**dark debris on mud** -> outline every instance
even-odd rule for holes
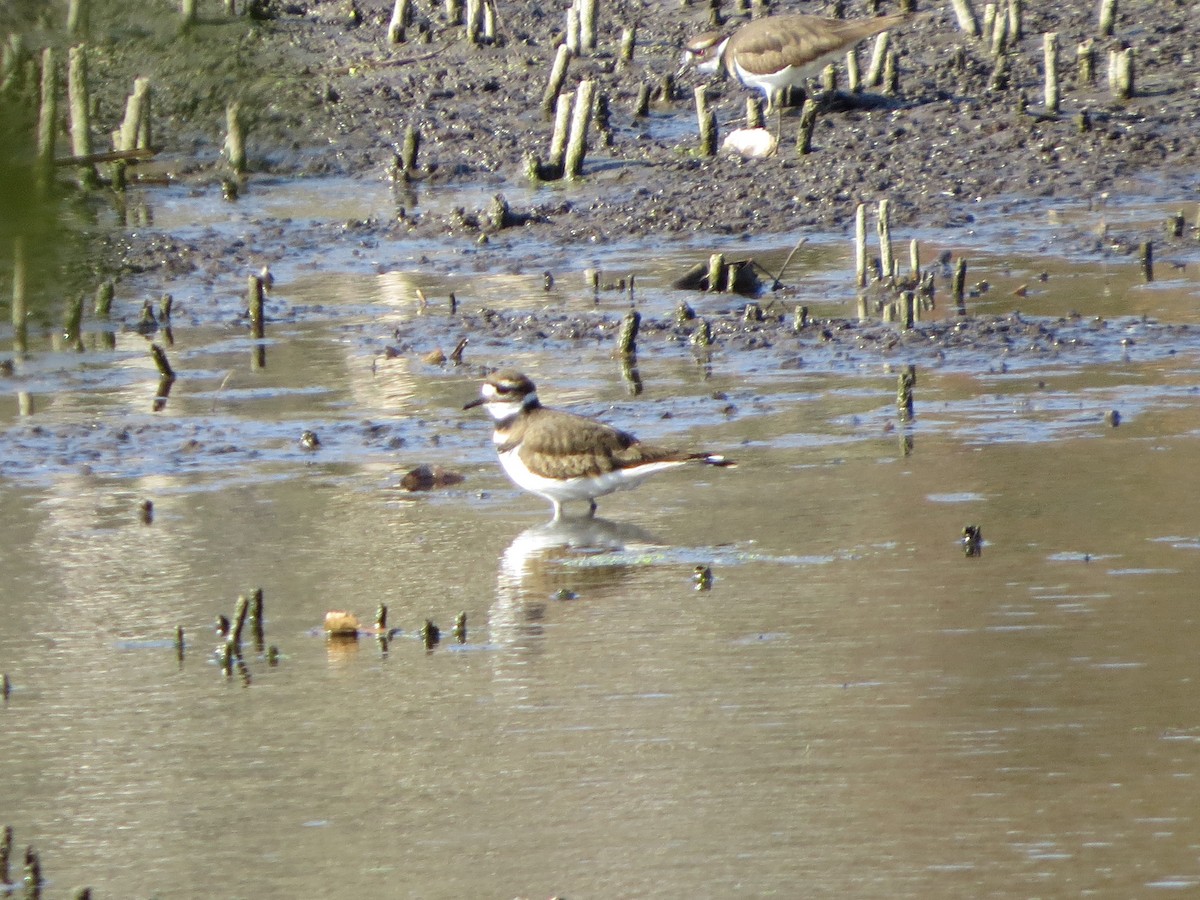
[[[994,316],[960,316],[917,323],[906,329],[891,323],[837,318],[810,320],[798,327],[791,315],[767,315],[749,322],[741,309],[684,322],[642,315],[637,345],[639,350],[654,352],[682,346],[702,360],[725,352],[762,352],[778,369],[837,370],[869,363],[917,364],[976,373],[989,373],[1061,363],[1079,365],[1118,361],[1139,354],[1173,355],[1180,352],[1200,353],[1200,328],[1139,318],[1111,319],[1073,315],[1056,319],[1028,318],[1018,313]],[[575,352],[582,344],[591,349],[616,345],[623,318],[606,313],[540,313],[482,310],[432,327],[429,319],[414,319],[396,329],[393,342],[382,351],[386,355],[417,355],[433,341],[470,337],[474,354],[490,346],[502,353],[539,346],[553,352]],[[711,342],[697,346],[696,336],[705,327]]]

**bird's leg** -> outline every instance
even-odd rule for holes
[[[552,521],[559,521],[563,516],[563,511],[561,502],[550,497],[553,507],[553,514]]]
[[[597,504],[594,498],[589,498],[589,510],[588,517],[593,518],[597,510]]]

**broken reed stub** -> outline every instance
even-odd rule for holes
[[[420,633],[421,639],[426,649],[430,650],[440,642],[440,629],[431,620],[427,619],[421,629]]]
[[[402,173],[408,174],[416,171],[418,163],[418,156],[421,140],[419,128],[410,123],[406,128],[402,142],[399,160],[399,166]]]
[[[1058,77],[1058,34],[1053,32],[1043,33],[1044,79],[1044,104],[1048,113],[1056,115],[1060,108],[1060,99]]]
[[[700,136],[697,153],[701,156],[714,156],[717,150],[718,138],[718,132],[716,118],[708,106],[706,89],[702,86],[696,86],[694,94]]]
[[[966,315],[965,294],[965,287],[967,268],[967,259],[960,257],[956,262],[953,272],[951,293],[959,315]]]
[[[157,342],[150,345],[150,352],[157,368],[160,374],[160,378],[167,381],[173,381],[177,377],[168,360],[164,349]]]
[[[812,151],[812,140],[818,113],[818,104],[813,99],[809,98],[804,101],[801,111],[797,134],[797,154],[806,155]]]
[[[879,200],[877,219],[877,232],[880,250],[880,261],[883,280],[891,279],[894,275],[895,259],[894,259],[890,228],[890,202],[887,198]]]
[[[575,97],[564,162],[564,173],[568,178],[575,179],[582,176],[584,159],[587,147],[587,137],[592,115],[596,90],[596,81],[587,80],[580,83]]]
[[[236,602],[232,628],[230,632],[230,642],[233,644],[235,651],[240,651],[242,634],[245,624],[249,608],[249,598],[243,594],[238,597]]]
[[[572,53],[569,47],[565,44],[561,44],[558,48],[542,99],[542,109],[545,116],[550,119],[554,114],[560,93],[565,82]]]
[[[899,374],[897,384],[897,411],[900,421],[906,423],[911,422],[914,417],[914,392],[916,381],[916,367],[910,364],[904,371]]]
[[[264,287],[262,278],[254,273],[248,276],[247,301],[247,308],[253,335],[255,339],[262,339],[265,335],[264,296]]]
[[[726,267],[726,261],[724,255],[720,253],[715,253],[710,256],[707,275],[707,283],[706,290],[710,292],[716,292],[720,291],[724,283],[724,278]]]
[[[975,558],[981,556],[983,539],[981,526],[974,524],[967,524],[962,530],[962,534],[961,541],[965,556],[969,558]]]
[[[630,310],[623,319],[618,342],[618,351],[620,355],[628,357],[636,354],[636,342],[641,320],[641,314],[636,310]]]
[[[223,152],[230,167],[235,174],[242,175],[246,170],[245,128],[240,102],[234,101],[228,104],[226,108],[226,135],[223,147]]]

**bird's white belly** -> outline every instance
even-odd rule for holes
[[[561,502],[590,499],[606,495],[615,491],[634,487],[647,477],[660,471],[682,465],[679,461],[652,463],[628,469],[616,470],[595,476],[564,479],[547,478],[530,471],[519,457],[517,449],[498,454],[503,468],[512,481],[524,490]]]
[[[839,50],[816,59],[802,66],[787,66],[775,73],[761,74],[753,73],[745,69],[734,60],[733,65],[734,74],[743,84],[760,89],[769,97],[787,87],[800,85],[805,78],[818,76],[828,64],[838,61],[845,53]]]

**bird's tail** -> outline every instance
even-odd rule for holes
[[[736,462],[724,456],[718,454],[702,453],[697,453],[688,457],[688,459],[697,461],[707,465],[711,465],[717,467],[736,467]]]

